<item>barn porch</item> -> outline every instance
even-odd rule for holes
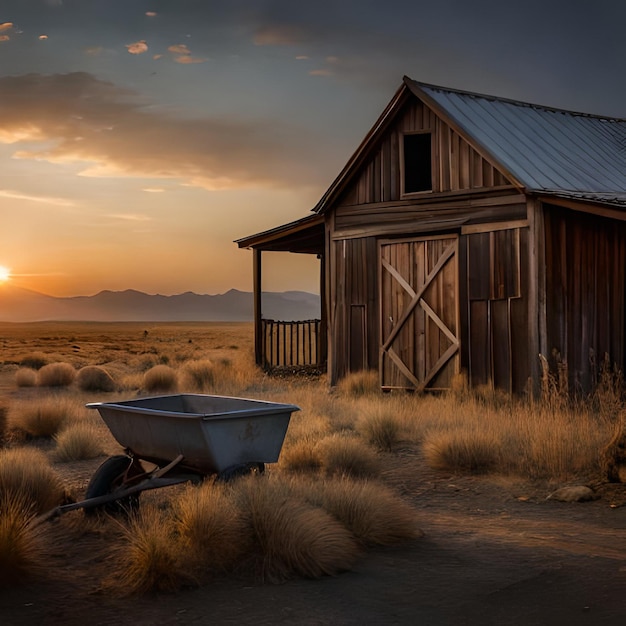
[[[326,370],[327,356],[326,272],[325,255],[325,229],[323,216],[313,215],[264,232],[234,241],[241,248],[251,249],[253,253],[254,332],[255,342],[255,363],[267,371],[272,371],[280,368]],[[320,282],[321,314],[319,319],[301,320],[282,320],[268,319],[263,316],[263,252],[283,252],[315,255],[320,261]]]

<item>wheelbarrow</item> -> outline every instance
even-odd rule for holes
[[[136,508],[140,492],[186,482],[197,483],[214,474],[218,480],[228,481],[239,475],[264,472],[266,463],[277,463],[292,413],[300,409],[295,405],[233,397],[198,394],[178,394],[142,398],[125,401],[88,403],[87,408],[96,409],[118,443],[125,449],[125,453],[109,457],[94,473],[88,485],[84,500],[59,506],[43,516],[48,519],[71,510],[84,509],[86,514],[104,510],[111,513],[128,512]],[[147,471],[141,461],[152,464],[155,468]]]

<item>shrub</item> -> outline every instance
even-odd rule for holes
[[[357,429],[369,443],[381,450],[386,451],[392,451],[401,439],[402,425],[392,414],[387,411],[378,410],[362,416],[357,423]]]
[[[43,399],[25,400],[13,405],[10,415],[10,425],[24,432],[31,437],[51,437],[58,433],[68,422],[77,419],[78,405],[65,398],[48,397]]]
[[[0,497],[4,499],[17,498],[22,500],[25,505],[33,505],[35,513],[41,513],[53,508],[63,500],[64,492],[60,478],[51,467],[45,454],[39,450],[27,448],[0,449]]]
[[[206,358],[202,360],[190,361],[184,364],[183,371],[186,385],[192,390],[200,392],[211,389],[215,386],[216,371],[216,367],[214,363]]]
[[[188,487],[178,499],[175,508],[175,528],[181,539],[181,550],[191,569],[203,574],[222,571],[232,568],[246,548],[245,542],[244,523],[239,510],[223,483],[213,482],[206,482],[199,487]]]
[[[18,364],[22,367],[31,368],[35,370],[38,370],[49,363],[49,357],[43,353],[39,352],[35,352],[22,358]]]
[[[76,375],[74,367],[68,363],[60,362],[58,363],[52,363],[45,365],[39,369],[37,376],[37,382],[38,386],[51,387],[58,387],[71,385]]]
[[[317,447],[323,470],[328,476],[341,475],[366,478],[378,476],[380,472],[380,460],[374,450],[361,440],[353,436],[336,433],[321,440]]]
[[[12,493],[0,496],[0,587],[22,583],[43,571],[45,559],[45,552],[42,540],[42,526],[36,526],[33,522],[35,514],[32,504],[19,495]]]
[[[319,470],[322,464],[321,458],[316,446],[316,442],[310,438],[303,438],[296,441],[287,443],[284,445],[280,455],[279,466],[287,471],[298,472],[313,472]]]
[[[363,371],[354,372],[347,375],[338,383],[338,388],[341,392],[350,396],[361,396],[379,392],[380,388],[378,372],[375,370],[361,370]]]
[[[54,436],[57,446],[56,451],[56,455],[59,460],[64,462],[91,459],[105,454],[97,438],[98,432],[94,425],[85,422],[83,423],[75,423],[69,426]]]
[[[15,380],[18,387],[32,387],[36,386],[37,380],[37,372],[33,369],[29,367],[20,367],[16,372],[15,376]]]
[[[175,390],[177,386],[177,376],[175,371],[170,367],[163,364],[152,366],[144,375],[143,382],[143,388],[150,392],[165,392]]]
[[[84,391],[99,392],[110,392],[115,391],[116,385],[112,376],[103,368],[99,366],[90,366],[83,367],[79,370],[76,376],[76,382],[79,388]]]
[[[251,556],[256,569],[263,580],[279,581],[291,578],[297,575],[312,578],[336,574],[350,569],[358,556],[358,547],[351,533],[328,513],[294,496],[285,485],[265,478],[245,477],[236,482],[233,488],[252,538]]]
[[[164,592],[177,590],[186,582],[191,580],[189,575],[181,568],[177,554],[178,548],[171,519],[167,518],[164,513],[155,507],[143,507],[141,513],[131,518],[126,526],[122,527],[122,544],[112,552],[115,574],[104,584],[117,590],[124,595],[151,592]]]
[[[415,511],[394,493],[384,486],[376,483],[340,478],[321,483],[311,483],[307,489],[308,497],[314,504],[321,506],[346,526],[360,542],[366,545],[389,545],[422,536],[422,531],[417,527]]]
[[[434,469],[475,473],[485,473],[496,469],[501,455],[501,445],[492,432],[481,432],[474,429],[463,429],[428,433],[423,443],[424,455],[429,466]]]

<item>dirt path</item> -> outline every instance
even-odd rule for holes
[[[109,567],[95,544],[91,552],[88,539],[79,545],[72,538],[80,532],[76,523],[63,519],[57,523],[58,547],[54,558],[60,576],[33,585],[0,593],[0,623],[5,624],[131,624],[135,626],[187,624],[296,624],[311,625],[472,624],[488,625],[515,624],[624,624],[626,617],[626,486],[603,486],[600,500],[573,504],[545,501],[545,488],[469,477],[441,476],[425,468],[415,450],[391,458],[385,478],[415,506],[425,537],[394,549],[381,549],[365,554],[350,573],[315,581],[298,580],[279,585],[257,585],[237,580],[220,581],[206,587],[173,594],[118,600],[98,591],[96,582],[87,573],[95,566]]]

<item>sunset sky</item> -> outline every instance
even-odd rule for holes
[[[420,81],[587,112],[626,117],[626,3],[621,0],[527,0],[518,3],[501,0],[318,0],[314,2],[251,0],[0,0],[0,266],[11,269],[11,283],[52,295],[91,295],[103,289],[137,289],[151,293],[222,293],[231,288],[251,291],[251,252],[239,250],[232,240],[305,216],[334,179],[407,74]],[[265,290],[318,289],[316,259],[283,254],[266,260]]]

